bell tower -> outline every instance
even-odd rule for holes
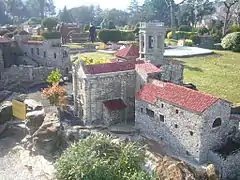
[[[143,22],[140,23],[139,40],[139,48],[140,48],[139,52],[140,56],[139,58],[145,60],[150,60],[151,63],[155,65],[162,65],[167,64],[167,60],[164,60],[164,43],[165,35],[166,31],[163,23],[157,22],[151,22],[149,23]]]

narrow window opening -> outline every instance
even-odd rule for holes
[[[190,153],[187,151],[186,152],[186,153],[189,157]]]
[[[34,50],[35,49],[31,48],[31,54],[34,54]]]
[[[221,126],[221,120],[222,122],[221,118],[217,118],[214,122],[212,126],[212,128],[215,128]]]
[[[161,142],[163,139],[163,137],[160,137]]]
[[[44,58],[46,58],[46,51],[44,51]]]
[[[56,60],[56,53],[54,53],[54,57]]]
[[[162,115],[160,115],[160,121],[164,122],[164,116]]]
[[[143,113],[143,108],[141,108],[141,113]]]
[[[149,40],[148,44],[150,49],[154,48],[153,47],[153,36],[149,36],[148,39]]]
[[[151,109],[146,108],[146,112],[148,116],[154,118],[154,111],[150,110]]]
[[[179,112],[179,110],[176,110],[176,114],[180,113]]]
[[[178,128],[178,125],[176,124],[173,126],[176,128]]]
[[[164,104],[161,104],[161,108],[165,107],[164,106]]]
[[[144,58],[145,57],[144,54],[141,54],[141,58]]]
[[[190,135],[193,136],[193,132],[191,131],[190,130]]]
[[[38,56],[39,54],[39,48],[36,48],[37,54]]]

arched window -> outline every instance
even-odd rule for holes
[[[219,118],[215,119],[215,121],[213,123],[212,128],[215,128],[221,126],[221,122],[222,122],[221,118]]]

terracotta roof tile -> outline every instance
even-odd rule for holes
[[[103,103],[107,109],[113,110],[122,109],[123,109],[127,107],[121,99],[113,99],[115,100],[111,100],[103,102]]]
[[[146,74],[149,74],[158,73],[162,71],[157,67],[150,63],[144,63],[140,64],[136,64],[136,70]]]
[[[163,85],[156,85],[152,83],[150,84],[146,84],[136,95],[136,99],[145,101],[154,104],[157,100],[158,98],[162,100],[167,101],[175,105],[195,112],[199,112],[201,113],[203,112],[217,101],[220,99],[211,95],[207,94],[177,85],[170,83],[166,83],[159,81],[158,82]]]
[[[85,68],[85,73],[88,74],[99,74],[112,72],[125,71],[130,70],[134,70],[135,68],[135,64],[142,63],[144,62],[142,61],[125,61],[123,62],[106,63],[104,64],[86,65]]]
[[[120,50],[115,53],[116,56],[119,57],[127,59],[130,58],[138,58],[139,56],[139,49],[138,47],[134,45],[130,45],[130,46]]]

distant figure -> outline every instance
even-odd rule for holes
[[[95,26],[91,25],[89,29],[90,35],[90,39],[93,44],[95,41],[96,34],[96,30]]]
[[[61,24],[59,30],[60,28],[61,38],[62,44],[66,44],[67,41],[68,27],[63,24],[65,23],[63,23]]]

